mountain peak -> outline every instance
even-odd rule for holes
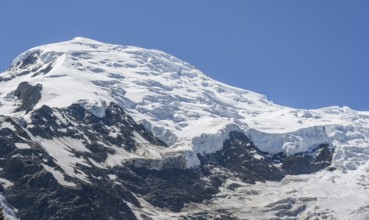
[[[75,42],[90,43],[102,44],[102,43],[93,39],[83,37],[77,36],[79,37],[74,37],[71,41]]]
[[[295,109],[275,104],[260,94],[227,85],[212,79],[191,65],[169,54],[159,51],[129,46],[111,45],[80,37],[69,41],[41,46],[29,50],[17,57],[10,69],[0,76],[0,139],[1,151],[0,190],[15,208],[22,219],[32,215],[36,219],[53,217],[63,219],[80,219],[82,211],[85,219],[136,219],[165,216],[172,220],[183,216],[208,219],[213,217],[206,213],[216,213],[217,218],[231,219],[233,215],[246,219],[255,215],[261,217],[254,219],[278,218],[286,216],[293,218],[313,218],[334,209],[333,214],[359,213],[367,209],[368,196],[358,197],[352,195],[366,195],[368,178],[369,113],[351,110],[347,107],[332,107],[311,110]],[[52,210],[45,215],[41,210]],[[225,195],[229,205],[224,206]],[[347,203],[353,204],[347,209]]]
[[[2,86],[0,115],[19,115],[19,106],[13,104],[18,98],[12,96],[22,82],[27,82],[30,88],[41,93],[37,103],[32,103],[32,108],[37,109],[45,105],[54,108],[64,108],[77,103],[99,117],[103,117],[106,107],[111,103],[117,103],[158,138],[174,149],[193,150],[200,154],[217,151],[222,147],[221,140],[226,139],[230,131],[239,130],[247,131],[249,135],[263,151],[273,153],[283,152],[292,154],[305,151],[316,145],[331,142],[326,128],[336,129],[336,125],[345,126],[364,126],[368,121],[366,114],[348,109],[328,108],[313,110],[294,109],[274,104],[263,95],[237,88],[215,81],[191,65],[167,53],[136,47],[107,44],[81,37],[77,37],[70,41],[46,45],[34,48],[20,55],[9,70],[1,75]]]

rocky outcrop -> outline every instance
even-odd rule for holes
[[[288,157],[283,161],[282,168],[289,174],[295,175],[302,174],[310,174],[316,172],[325,168],[331,165],[332,157],[333,157],[334,149],[329,147],[329,145],[323,144],[314,149],[314,151],[310,153],[300,153],[293,156]]]
[[[202,166],[210,172],[213,170],[224,170],[224,172],[219,175],[225,180],[231,176],[234,178],[239,178],[243,181],[249,183],[254,183],[257,181],[265,182],[266,181],[279,181],[284,178],[285,173],[274,165],[269,159],[264,156],[262,152],[258,150],[246,135],[241,132],[231,132],[228,139],[224,143],[223,149],[213,154],[199,155]]]
[[[298,153],[294,155],[287,156],[283,153],[281,153],[271,156],[271,160],[278,164],[281,164],[282,169],[288,174],[294,175],[305,174],[310,174],[326,168],[331,165],[332,159],[334,152],[334,148],[327,144],[321,144],[312,149],[311,151],[307,152]]]
[[[17,98],[21,100],[21,104],[19,108],[18,107],[18,111],[22,111],[24,110],[28,112],[33,109],[33,108],[38,102],[41,98],[41,94],[42,86],[38,84],[38,85],[33,86],[26,82],[23,82],[19,84],[17,88],[14,92],[14,94]]]

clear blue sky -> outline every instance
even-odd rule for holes
[[[262,93],[276,103],[299,108],[314,108],[334,105],[349,106],[355,109],[369,110],[369,0],[269,0],[176,0],[103,0],[65,0],[61,1],[41,0],[0,0],[0,71],[6,70],[15,56],[31,47],[54,42],[69,40],[76,36],[82,36],[105,42],[158,49],[172,54],[194,65],[212,77],[228,84]]]

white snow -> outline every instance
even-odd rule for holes
[[[0,183],[5,189],[9,187],[13,186],[13,183],[10,181],[6,179],[2,178],[0,178]]]
[[[52,174],[54,178],[58,181],[58,183],[64,186],[70,187],[74,187],[77,185],[72,182],[69,182],[65,180],[64,176],[60,171],[56,170],[53,168],[47,165],[42,163],[42,165],[45,169],[46,170]]]
[[[0,128],[8,128],[12,130],[15,130],[15,128],[11,123],[7,122],[0,122]]]
[[[109,179],[112,180],[116,180],[118,177],[114,174],[108,174]]]
[[[293,132],[271,134],[259,131],[254,129],[250,129],[248,133],[251,139],[254,143],[260,150],[271,153],[277,153],[282,151],[289,155],[293,155],[300,152],[304,152],[308,151],[321,144],[331,144],[331,140],[328,135],[324,126],[312,126],[314,127],[303,128]]]
[[[83,151],[87,151],[87,149],[79,140],[68,138],[54,138],[50,140],[46,139],[39,139],[38,141],[43,148],[47,151],[50,156],[54,158],[56,163],[64,170],[67,175],[77,178],[88,183],[90,183],[87,175],[80,170],[75,169],[77,163],[79,164],[90,167],[87,161],[83,158],[78,158],[73,154],[72,150]]]
[[[15,143],[15,146],[19,149],[30,149],[31,147],[26,143]]]

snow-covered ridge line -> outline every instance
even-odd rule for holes
[[[55,108],[65,108],[75,103],[79,103],[98,117],[103,117],[107,105],[115,103],[124,108],[138,123],[142,123],[152,133],[170,146],[173,151],[182,150],[188,153],[189,166],[197,163],[194,154],[199,153],[211,153],[221,149],[221,145],[231,130],[241,130],[248,134],[258,147],[265,152],[273,153],[284,152],[288,155],[309,150],[319,144],[328,143],[337,148],[335,160],[338,166],[356,168],[369,154],[365,149],[369,146],[369,133],[365,127],[369,122],[369,113],[356,111],[346,107],[332,107],[310,110],[295,109],[274,104],[263,95],[230,86],[214,80],[191,65],[173,56],[157,50],[150,50],[136,47],[107,44],[84,38],[77,37],[70,41],[36,47],[18,56],[9,70],[1,74],[0,87],[0,115],[10,116],[27,120],[28,115],[23,112],[16,111],[19,101],[12,94],[21,82],[27,82],[32,85],[42,85],[42,99],[36,104],[35,109],[45,105]],[[347,156],[353,148],[363,153]],[[357,158],[348,161],[341,158]]]

